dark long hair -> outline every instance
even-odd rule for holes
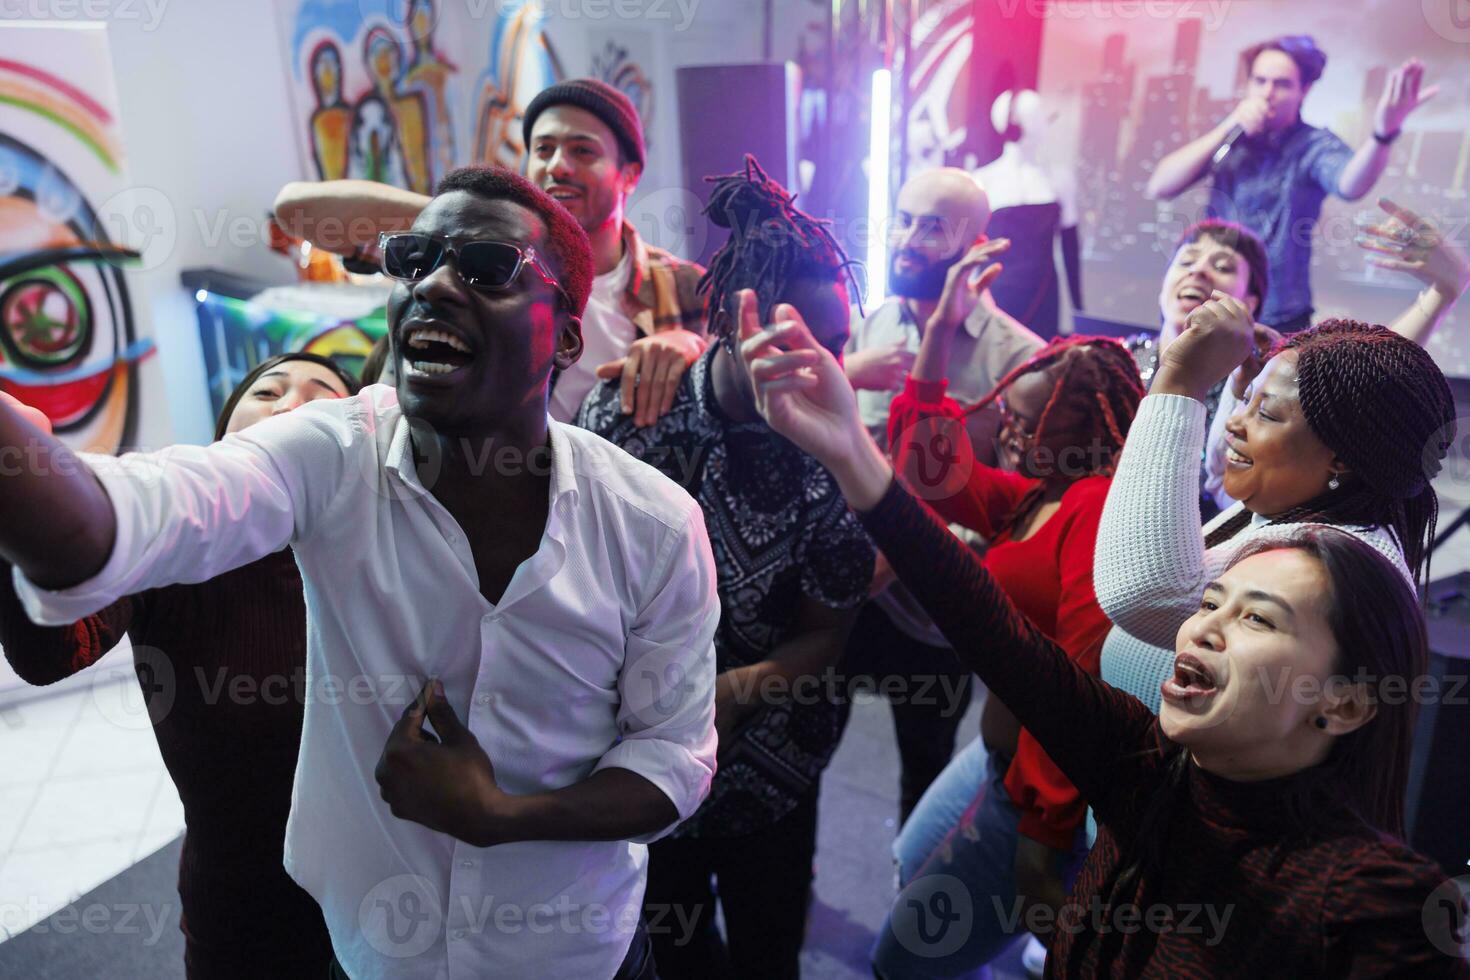
[[[1056,369],[1052,392],[1036,424],[1035,443],[1044,445],[1048,421],[1058,404],[1070,407],[1090,421],[1089,431],[1079,434],[1088,464],[1075,474],[1076,479],[1097,475],[1111,476],[1144,392],[1135,361],[1124,346],[1111,338],[1075,335],[1055,338],[1025,362],[1006,374],[986,396],[965,410],[968,415],[992,405],[1018,378],[1029,374]],[[1017,519],[1025,517],[1045,489],[1039,483],[1023,497],[999,531],[1009,530]]]
[[[1314,522],[1333,525],[1389,528],[1396,537],[1415,581],[1427,579],[1429,547],[1437,520],[1437,496],[1431,484],[1455,436],[1455,401],[1442,371],[1422,347],[1382,326],[1344,319],[1331,319],[1291,337],[1279,349],[1296,351],[1299,399],[1305,419],[1315,435],[1350,468],[1338,486],[1271,519],[1273,524]],[[1231,539],[1252,517],[1245,509],[1207,536],[1207,548]]]
[[[283,363],[294,361],[306,361],[330,369],[343,384],[349,396],[357,393],[360,387],[356,377],[329,359],[318,354],[306,352],[288,352],[269,357],[250,370],[230,394],[217,417],[213,440],[218,441],[224,438],[230,418],[239,402],[259,377]]]
[[[1300,550],[1320,563],[1329,579],[1327,620],[1337,648],[1333,677],[1365,684],[1377,711],[1369,721],[1347,734],[1337,737],[1325,760],[1299,774],[1288,802],[1294,832],[1301,835],[1341,823],[1362,825],[1403,839],[1404,809],[1411,741],[1418,709],[1412,698],[1404,695],[1427,670],[1428,644],[1425,621],[1416,596],[1400,573],[1376,550],[1345,531],[1319,524],[1296,529],[1284,539],[1251,542],[1234,558],[1232,565],[1256,554],[1281,549]],[[1189,751],[1182,746],[1161,739],[1165,755],[1163,782],[1133,830],[1135,858],[1117,875],[1117,889],[1133,888],[1142,874],[1159,871],[1170,846],[1169,833],[1187,790]]]

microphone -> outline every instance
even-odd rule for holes
[[[1211,158],[1211,167],[1217,169],[1237,141],[1245,135],[1245,131],[1241,125],[1237,123],[1232,126],[1224,140]]]

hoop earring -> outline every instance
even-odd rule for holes
[[[1334,475],[1328,482],[1328,486],[1329,490],[1337,490],[1340,486],[1340,480]]]

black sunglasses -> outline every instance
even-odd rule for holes
[[[493,241],[468,241],[456,247],[441,237],[412,232],[380,235],[379,244],[383,272],[391,278],[405,282],[419,282],[431,274],[448,258],[453,258],[457,273],[465,283],[477,289],[504,290],[510,286],[524,267],[530,266],[560,295],[568,311],[574,311],[570,297],[532,247],[523,248],[512,243]]]

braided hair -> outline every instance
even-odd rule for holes
[[[730,229],[730,237],[712,258],[708,269],[698,283],[698,290],[706,295],[710,323],[719,325],[721,336],[735,329],[733,298],[740,289],[754,289],[762,322],[769,322],[771,312],[792,282],[809,278],[833,282],[854,264],[828,230],[828,222],[813,217],[792,206],[796,196],[766,174],[753,155],[745,154],[743,171],[704,179],[715,184],[704,212],[715,225]],[[727,319],[715,316],[722,309],[731,314]]]
[[[1058,404],[1072,408],[1071,414],[1088,419],[1092,428],[1076,442],[1092,451],[1083,454],[1088,463],[1075,474],[1073,480],[1099,475],[1111,477],[1144,392],[1135,361],[1124,345],[1112,338],[1076,335],[1055,338],[1032,357],[1006,374],[990,393],[965,411],[968,416],[993,404],[1020,376],[1055,369],[1055,380],[1047,402],[1038,419],[1034,439],[1041,445],[1047,436],[1047,424]],[[1044,491],[1039,482],[1019,501],[1002,530],[1009,530],[1029,513]]]
[[[1271,519],[1270,524],[1314,523],[1391,529],[1416,580],[1421,583],[1427,575],[1428,554],[1437,518],[1437,496],[1431,484],[1455,436],[1455,403],[1445,376],[1424,348],[1382,326],[1344,319],[1330,319],[1291,337],[1278,350],[1296,350],[1299,399],[1304,417],[1315,436],[1349,467],[1337,490],[1329,490]],[[1207,548],[1228,540],[1251,520],[1245,508],[1206,537]]]

